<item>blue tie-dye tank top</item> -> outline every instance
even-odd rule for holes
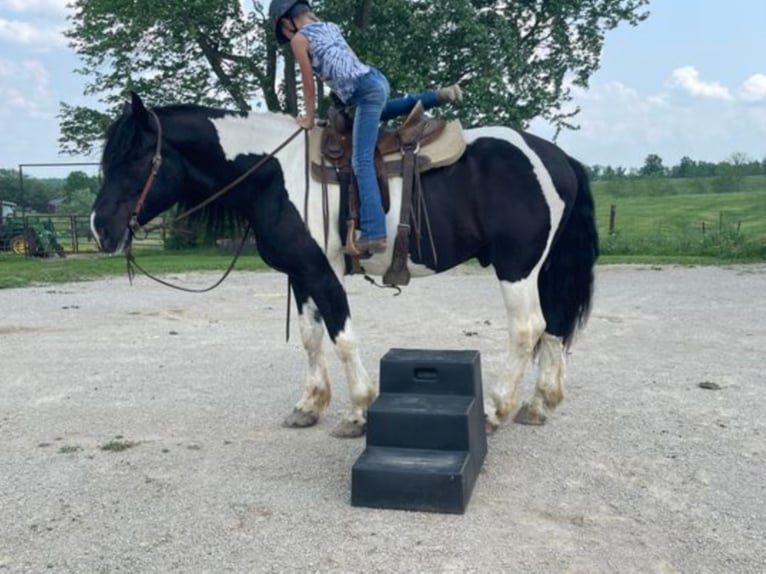
[[[319,21],[306,24],[300,28],[300,32],[310,41],[310,54],[312,67],[317,76],[329,85],[333,91],[343,102],[347,102],[352,96],[356,88],[356,80],[370,71],[370,67],[362,63],[347,43],[339,27],[335,23]]]

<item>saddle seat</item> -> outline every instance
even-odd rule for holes
[[[417,167],[420,172],[452,164],[462,156],[465,146],[462,127],[459,120],[448,121],[427,116],[422,105],[419,101],[402,124],[396,127],[382,126],[379,131],[376,147],[376,168],[382,192],[388,178],[400,176],[402,172],[402,155],[405,147],[412,146],[417,149]],[[325,125],[316,127],[309,132],[311,175],[315,181],[327,183],[339,183],[338,169],[351,166],[353,122],[346,112],[333,108]],[[387,194],[384,198],[384,206],[387,212],[388,199]]]
[[[463,155],[466,146],[460,122],[426,116],[422,103],[418,102],[404,121],[397,127],[382,126],[379,130],[375,153],[376,173],[384,212],[388,213],[390,206],[388,179],[394,177],[402,178],[400,214],[390,267],[382,277],[386,285],[407,285],[410,277],[407,262],[411,217],[419,237],[423,201],[419,176],[427,170],[453,164]],[[353,121],[343,108],[337,106],[330,109],[327,123],[309,131],[309,154],[312,178],[322,184],[323,204],[327,202],[328,184],[339,184],[341,199],[341,227],[345,224],[346,234],[344,253],[352,259],[352,273],[362,272],[359,260],[373,256],[356,239],[359,215],[359,198],[352,167]],[[436,261],[436,254],[431,238],[431,246]],[[327,221],[325,221],[325,238],[327,238]],[[430,224],[426,220],[426,225],[430,231]]]

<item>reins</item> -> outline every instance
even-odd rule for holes
[[[162,161],[161,154],[162,128],[156,113],[152,110],[147,110],[157,124],[158,138],[155,154],[152,160],[152,168],[142,191],[131,218],[130,227],[133,232],[140,231],[147,233],[171,226],[205,207],[225,194],[248,178],[268,161],[274,157],[305,129],[300,127],[271,152],[231,182],[195,206],[177,216],[168,224],[163,224],[147,227],[143,227],[138,224],[137,218],[143,207],[145,200],[157,174]]]
[[[156,113],[151,108],[148,112],[153,119],[157,128],[157,141],[154,154],[152,158],[150,172],[143,186],[138,200],[130,218],[129,227],[134,236],[139,232],[146,234],[154,231],[172,226],[215,201],[248,178],[268,161],[274,157],[305,129],[300,127],[271,152],[231,182],[198,204],[175,217],[169,224],[165,223],[148,227],[142,227],[138,222],[138,217],[142,210],[149,192],[153,185],[162,163],[162,126]],[[137,269],[147,277],[165,286],[181,291],[195,293],[202,293],[211,291],[223,283],[233,269],[243,250],[252,227],[248,224],[235,254],[223,276],[211,286],[199,289],[188,288],[172,284],[153,275],[138,264],[133,253],[129,250],[125,252],[128,277],[131,283]],[[307,168],[307,183],[306,196],[308,193],[308,164]]]
[[[131,284],[135,273],[135,268],[147,277],[162,285],[178,290],[191,293],[203,293],[211,291],[223,283],[231,272],[243,250],[251,230],[250,224],[248,225],[231,262],[221,278],[211,286],[203,288],[190,288],[170,283],[152,274],[141,267],[136,260],[134,255],[130,251],[126,252],[126,261],[128,277]]]

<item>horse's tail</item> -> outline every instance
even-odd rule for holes
[[[583,327],[589,316],[593,291],[594,268],[598,253],[598,234],[595,221],[594,204],[587,172],[579,162],[572,158],[567,157],[577,177],[578,187],[574,204],[567,220],[563,222],[539,278],[539,287],[541,302],[546,323],[546,331],[563,338],[564,347],[569,347],[578,328]]]

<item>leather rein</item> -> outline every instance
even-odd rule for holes
[[[154,154],[151,161],[151,168],[132,213],[129,223],[130,232],[135,236],[141,231],[146,236],[150,232],[170,227],[213,202],[244,181],[278,153],[302,132],[306,132],[306,150],[308,150],[308,131],[300,127],[271,152],[235,179],[195,206],[175,217],[169,224],[161,224],[143,228],[138,222],[138,217],[143,209],[147,196],[155,181],[162,163],[162,126],[157,115],[153,110],[149,109],[148,113],[153,119],[157,129],[157,140]],[[211,291],[223,283],[233,269],[243,249],[251,230],[249,223],[232,260],[221,278],[211,286],[200,289],[188,288],[172,284],[153,275],[139,265],[130,249],[125,251],[128,277],[131,283],[135,274],[134,267],[153,280],[168,287],[186,292],[201,293]],[[307,183],[306,195],[308,195],[308,181]]]

